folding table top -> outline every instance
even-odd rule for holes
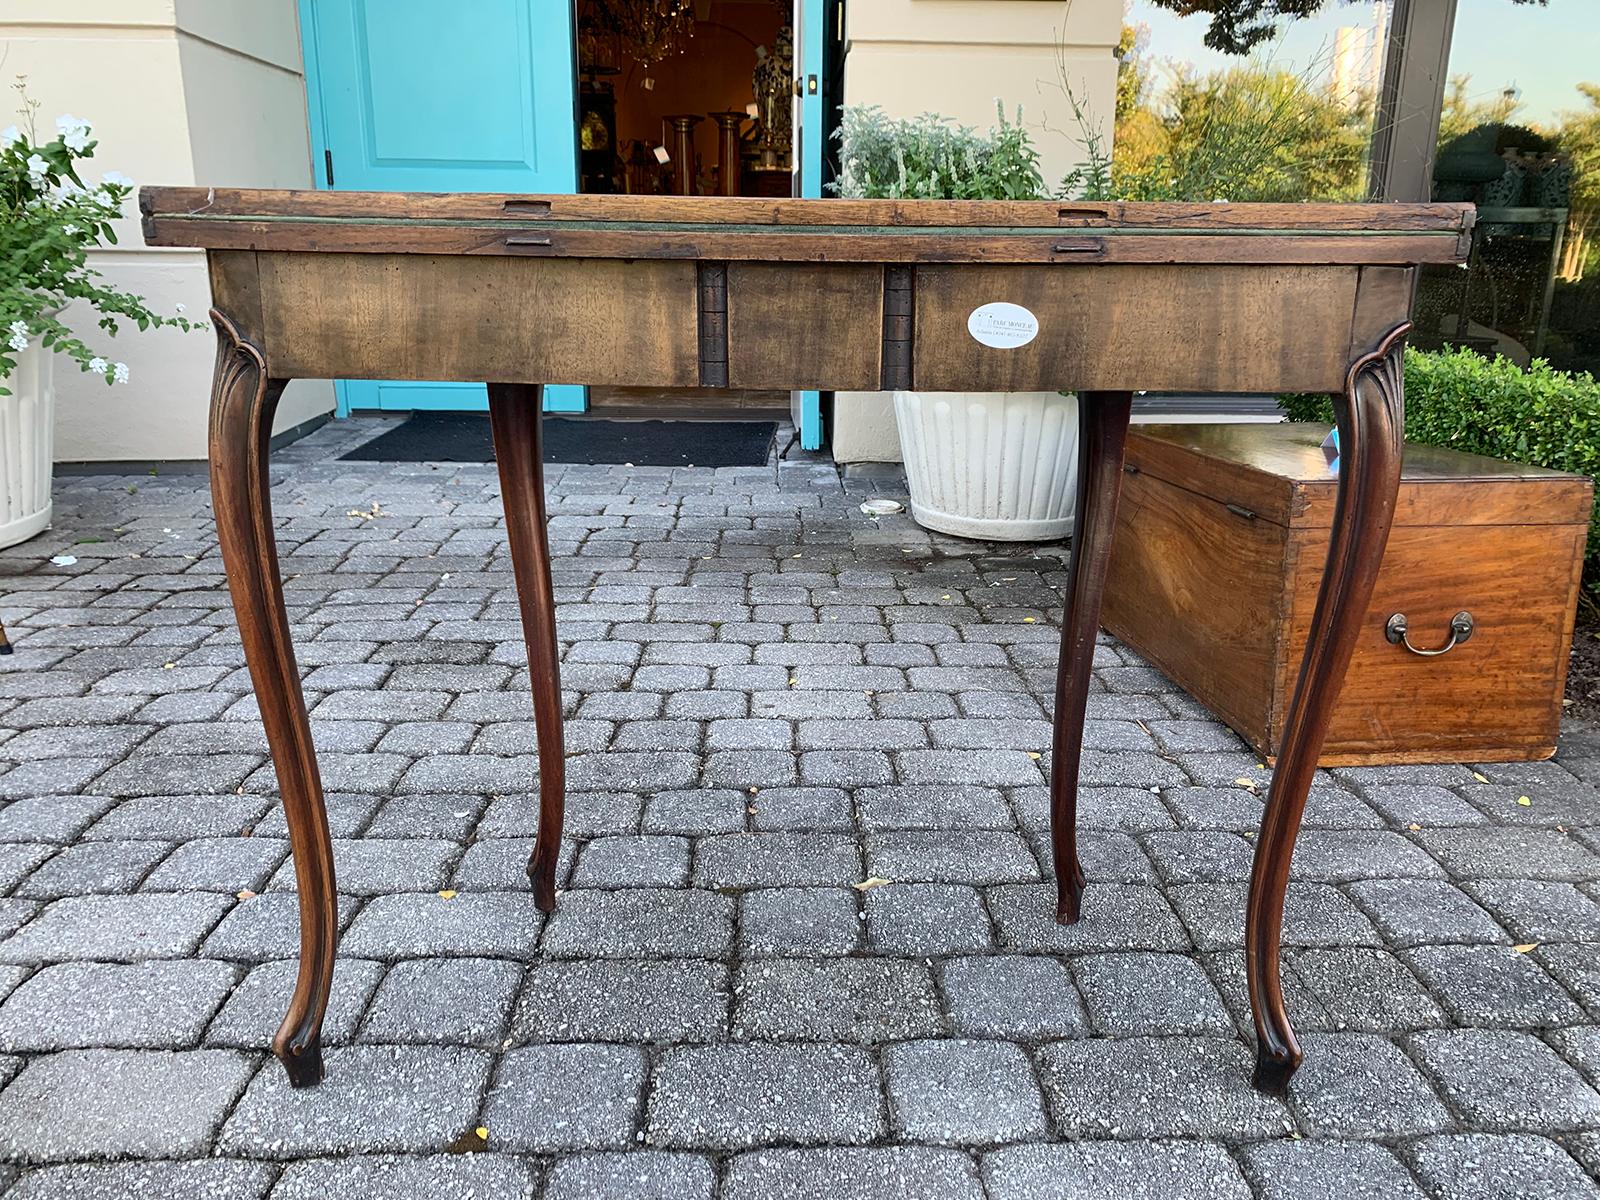
[[[1473,206],[1461,204],[1169,203],[1051,201],[821,200],[631,196],[454,194],[147,187],[139,193],[146,241],[152,245],[254,250],[837,262],[1408,264],[1464,261],[1474,220]]]

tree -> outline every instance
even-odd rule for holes
[[[1586,82],[1578,84],[1578,90],[1589,103],[1586,109],[1562,113],[1557,137],[1561,152],[1568,156],[1574,171],[1569,222],[1561,267],[1562,277],[1573,282],[1581,281],[1600,253],[1595,246],[1596,236],[1600,231],[1600,84]]]
[[[1118,121],[1109,172],[1112,191],[1120,198],[1150,200],[1213,200],[1250,201],[1353,200],[1361,196],[1371,112],[1369,96],[1350,104],[1312,77],[1255,63],[1206,74],[1180,69],[1152,103],[1139,103]]]
[[[1450,76],[1441,114],[1439,144],[1443,145],[1483,125],[1503,125],[1510,121],[1521,105],[1514,92],[1509,90],[1499,93],[1491,100],[1473,100],[1469,94],[1471,75],[1458,74]]]
[[[1283,22],[1314,15],[1328,4],[1331,0],[1152,0],[1155,5],[1183,16],[1204,14],[1210,17],[1210,25],[1204,39],[1208,47],[1228,54],[1245,55],[1257,44],[1274,36]],[[1512,3],[1545,5],[1548,0],[1511,0]],[[1339,0],[1347,4],[1353,0]]]

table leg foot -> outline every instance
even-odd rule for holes
[[[1344,393],[1335,398],[1341,448],[1337,497],[1327,561],[1256,844],[1246,913],[1245,946],[1247,985],[1257,1033],[1256,1085],[1264,1091],[1282,1091],[1303,1057],[1285,1007],[1281,978],[1280,945],[1284,902],[1294,846],[1309,791],[1347,666],[1357,642],[1383,556],[1396,505],[1403,448],[1402,340],[1410,325],[1393,329],[1372,352],[1357,359],[1350,368]]]
[[[1300,1065],[1303,1057],[1302,1053],[1297,1049],[1292,1052],[1277,1054],[1271,1053],[1263,1047],[1258,1049],[1252,1080],[1253,1086],[1260,1092],[1279,1097],[1287,1096],[1289,1081]]]
[[[285,1068],[291,1087],[298,1089],[314,1086],[322,1081],[325,1075],[324,1061],[320,1041],[314,1038],[310,1043],[298,1048],[289,1043],[275,1044],[274,1052]]]
[[[538,750],[540,816],[536,844],[527,869],[538,909],[547,913],[555,910],[555,882],[564,816],[564,735],[554,595],[548,544],[541,446],[542,389],[536,385],[488,384],[492,433],[501,483],[509,544],[527,650]]]
[[[1052,849],[1058,888],[1056,920],[1061,924],[1077,922],[1085,883],[1076,843],[1076,803],[1084,721],[1103,592],[1120,492],[1125,445],[1132,400],[1132,392],[1087,392],[1080,394],[1076,520],[1071,545],[1068,589],[1063,620],[1055,699],[1050,780]]]
[[[1085,882],[1080,869],[1076,869],[1058,881],[1058,892],[1056,918],[1057,923],[1069,925],[1078,923],[1081,913],[1081,903],[1085,888]]]

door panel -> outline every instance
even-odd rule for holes
[[[469,6],[447,0],[300,0],[308,89],[320,187],[359,190],[468,191],[566,194],[576,191],[577,173],[574,48],[571,5],[564,0],[474,0]],[[340,410],[486,409],[486,390],[479,384],[340,381]],[[547,410],[582,411],[584,388],[564,386],[544,389]]]
[[[795,66],[800,102],[794,106],[794,129],[792,141],[798,161],[797,179],[799,196],[818,199],[822,194],[822,174],[823,148],[826,138],[823,116],[821,79],[826,39],[826,0],[794,0]],[[823,438],[820,392],[813,390],[791,392],[791,412],[799,432],[802,449],[821,449]]]

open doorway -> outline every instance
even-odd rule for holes
[[[782,197],[795,194],[796,145],[802,119],[796,85],[795,18],[804,15],[793,0],[578,0],[576,28],[578,80],[579,192],[589,194]],[[790,392],[695,389],[652,390],[590,387],[590,410],[609,415],[727,416],[731,413],[789,415]]]

